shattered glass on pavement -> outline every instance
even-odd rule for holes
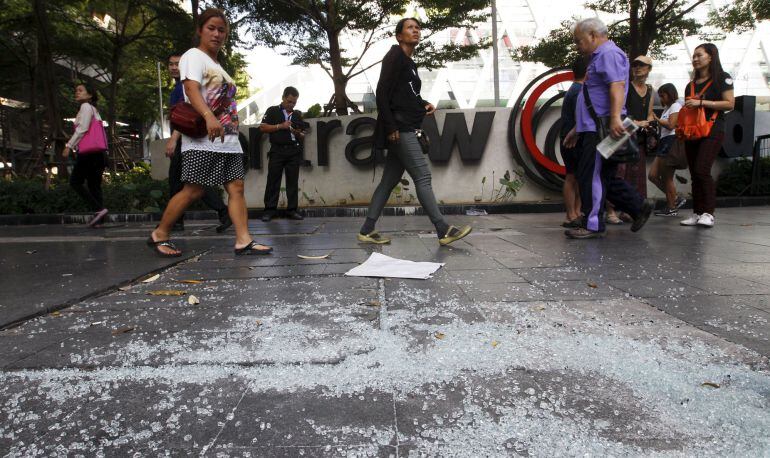
[[[286,227],[264,242],[276,245],[276,256],[251,260],[231,257],[229,239],[211,236],[208,249],[199,257],[164,270],[155,282],[137,282],[0,332],[0,455],[158,456],[163,455],[240,456],[764,456],[770,454],[770,292],[770,209],[720,210],[720,224],[711,231],[690,232],[659,218],[638,234],[616,229],[603,240],[565,241],[557,227],[560,215],[493,215],[477,220],[464,216],[449,218],[459,224],[479,222],[472,235],[447,250],[426,236],[430,222],[417,217],[382,218],[379,229],[394,238],[391,246],[367,247],[354,242],[359,220],[343,218],[320,219],[294,234]],[[344,278],[344,272],[374,252],[405,259],[446,263],[430,280]],[[159,291],[181,291],[181,296],[150,295]],[[329,254],[329,259],[303,259],[296,257]]]

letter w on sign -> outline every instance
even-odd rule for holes
[[[446,113],[442,133],[439,133],[435,116],[425,118],[422,126],[429,138],[431,144],[429,154],[430,160],[434,162],[444,162],[450,159],[453,148],[457,145],[460,157],[464,161],[476,161],[481,159],[491,132],[492,125],[495,115],[494,111],[488,112],[477,112],[474,117],[471,133],[469,133],[464,113]]]

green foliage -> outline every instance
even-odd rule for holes
[[[86,212],[87,208],[80,198],[71,190],[66,182],[56,181],[51,184],[50,189],[46,190],[44,179],[40,177],[32,179],[17,179],[10,181],[0,180],[0,194],[4,195],[0,202],[0,214],[61,213],[66,211],[73,212]]]
[[[114,114],[114,120],[136,124],[146,124],[158,118],[157,62],[161,62],[164,70],[164,104],[174,81],[165,72],[167,55],[173,51],[184,52],[192,46],[194,33],[191,15],[185,12],[177,0],[59,0],[53,1],[5,0],[0,11],[0,67],[11,71],[0,72],[0,96],[26,101],[30,101],[32,75],[38,75],[36,87],[38,125],[44,125],[46,110],[53,110],[43,97],[44,90],[42,74],[44,67],[38,58],[37,44],[43,40],[49,43],[54,63],[54,91],[61,112],[47,114],[55,118],[74,117],[78,107],[73,100],[73,87],[82,80],[93,82],[100,96],[100,108],[103,116],[108,119]],[[221,56],[221,62],[239,85],[238,99],[249,97],[245,58],[228,43]],[[49,21],[46,27],[38,27],[32,7],[39,4]]]
[[[254,37],[253,43],[268,46],[293,59],[295,65],[320,65],[334,81],[336,94],[344,93],[348,81],[366,70],[361,64],[362,59],[375,43],[392,35],[395,22],[405,15],[408,7],[419,6],[424,8],[429,19],[423,24],[425,38],[448,28],[473,27],[476,23],[488,19],[489,0],[468,0],[461,2],[454,0],[423,0],[415,4],[408,0],[343,0],[331,2],[323,0],[312,0],[299,2],[286,0],[219,0],[217,4],[238,17],[237,21],[247,34]],[[473,56],[491,44],[488,40],[481,43],[436,45],[427,39],[418,49],[415,59],[427,68],[437,68],[449,61],[464,59]],[[360,51],[352,52],[344,47],[340,39],[342,32],[361,45]]]
[[[740,158],[731,162],[729,166],[720,173],[717,183],[717,195],[722,196],[733,196],[744,195],[748,194],[747,187],[751,184],[753,163],[751,159],[745,158]],[[770,157],[765,157],[760,160],[760,177],[756,192],[759,195],[770,195]]]
[[[702,34],[702,24],[693,19],[691,13],[697,8],[707,8],[705,0],[664,0],[653,2],[647,2],[615,0],[594,0],[585,3],[584,7],[619,19],[608,23],[609,37],[632,56],[644,54],[654,57],[665,57],[665,47],[681,42],[682,36]],[[514,59],[544,63],[551,67],[569,65],[577,55],[569,28],[578,18],[574,18],[561,23],[559,28],[553,30],[542,40],[533,45],[523,46],[512,52]],[[754,17],[760,18],[770,14],[770,0],[739,0],[711,14],[710,24],[719,26],[729,31],[734,29],[743,30],[754,26]]]
[[[578,54],[573,43],[573,38],[569,30],[570,26],[576,19],[564,21],[560,24],[560,28],[554,29],[549,32],[548,36],[534,45],[530,45],[522,46],[511,51],[511,55],[514,60],[534,62],[541,62],[552,68],[567,66],[573,62]]]
[[[454,0],[423,0],[418,3],[424,8],[428,18],[423,24],[423,29],[427,31],[425,38],[417,49],[414,58],[417,63],[427,69],[434,69],[442,67],[448,62],[454,62],[468,59],[476,56],[482,50],[491,46],[491,40],[485,39],[477,43],[469,43],[461,45],[454,43],[445,44],[438,46],[429,38],[434,34],[449,28],[473,27],[474,24],[487,21],[489,17],[490,0],[468,0],[461,2]]]
[[[322,111],[322,108],[320,104],[317,103],[308,108],[308,109],[304,114],[304,118],[307,119],[315,118],[319,117]]]
[[[19,178],[11,180],[0,180],[0,195],[5,196],[0,201],[0,214],[49,214],[87,212],[88,208],[82,200],[70,187],[66,180],[53,180],[47,189],[43,177],[29,179]],[[149,212],[156,213],[162,211],[169,199],[169,189],[167,180],[152,180],[149,166],[143,163],[130,171],[123,173],[109,173],[104,176],[103,190],[105,206],[113,212]],[[203,209],[202,204],[198,203],[193,209]]]
[[[522,175],[519,171],[515,171],[516,178],[512,178],[510,171],[506,170],[506,171],[503,177],[498,180],[501,186],[502,194],[501,196],[499,192],[495,200],[503,199],[516,196],[518,192],[523,186],[523,181],[520,179]]]
[[[770,19],[770,0],[735,0],[734,2],[711,12],[709,16],[709,24],[728,32],[744,32],[755,27],[757,20]]]
[[[0,74],[0,96],[26,101],[30,97],[32,80],[37,64],[37,38],[32,7],[30,0],[6,0],[0,9],[0,68],[4,69]]]
[[[523,172],[519,170],[514,170],[513,176],[509,170],[506,170],[502,178],[497,179],[499,180],[495,183],[495,174],[493,170],[492,175],[492,188],[489,199],[492,202],[500,202],[515,197],[524,185],[523,176]],[[482,193],[480,197],[483,201],[484,185],[486,182],[486,177],[482,177]],[[496,188],[496,184],[501,185]]]

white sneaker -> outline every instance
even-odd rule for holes
[[[710,228],[714,226],[715,222],[715,220],[714,216],[708,213],[703,213],[700,217],[697,222],[698,225],[701,226]]]
[[[693,213],[693,215],[686,219],[680,221],[680,225],[685,226],[694,226],[698,224],[700,219],[700,215]]]

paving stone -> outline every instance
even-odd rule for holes
[[[492,255],[492,258],[506,268],[510,268],[514,269],[530,267],[558,267],[564,265],[564,260],[538,255],[519,255],[521,256],[501,254],[502,255]]]
[[[662,297],[671,298],[683,296],[706,295],[707,292],[679,281],[667,279],[652,280],[648,279],[641,279],[637,280],[611,280],[609,284],[614,287],[636,297]]]
[[[761,295],[766,295],[770,294],[770,285],[768,285],[736,277],[703,275],[705,276],[680,278],[680,282],[710,293],[718,295],[738,295],[742,294]]]
[[[549,297],[540,287],[527,283],[492,283],[488,284],[459,284],[467,296],[474,302],[492,302],[509,301],[513,302],[522,301],[541,301]]]
[[[158,280],[107,291],[0,333],[0,456],[471,456],[568,455],[615,456],[763,456],[770,447],[766,399],[770,389],[770,281],[764,255],[770,251],[770,209],[720,209],[719,225],[711,231],[690,231],[671,219],[653,218],[641,233],[611,227],[605,240],[565,240],[559,214],[450,217],[451,224],[474,224],[472,235],[450,247],[440,247],[426,217],[385,217],[377,227],[394,239],[390,246],[359,245],[355,238],[362,218],[327,218],[251,224],[260,241],[275,246],[275,255],[239,258],[232,254],[232,234],[215,234],[211,223],[192,224],[175,238],[206,253],[161,271]],[[82,253],[83,273],[113,275],[96,267],[122,263],[141,280],[158,268],[142,243],[152,224],[129,224],[92,231],[63,227],[0,228],[0,279],[16,283],[0,291],[0,305],[8,293],[28,295],[30,304],[55,290],[49,276],[72,268],[72,253]],[[447,263],[429,280],[378,279],[343,276],[375,251],[403,259]],[[71,278],[71,291],[89,291],[95,286],[90,277]],[[183,296],[152,296],[159,290],[182,290]],[[40,259],[19,250],[38,247],[46,256]],[[329,259],[303,260],[296,255],[330,255]],[[187,303],[193,294],[201,303]]]
[[[372,391],[340,396],[329,395],[319,389],[309,392],[290,393],[254,391],[247,391],[234,413],[233,417],[219,435],[216,447],[258,446],[274,448],[281,447],[313,446],[330,447],[328,451],[333,451],[336,446],[367,445],[366,450],[371,450],[378,454],[381,447],[387,447],[394,441],[395,431],[394,404],[392,394]]]
[[[770,286],[770,263],[738,263],[734,264],[709,265],[703,266],[709,271],[705,275],[728,276],[733,276],[764,284]]]
[[[598,278],[598,274],[588,273],[586,269],[582,267],[567,266],[561,267],[545,267],[527,268],[513,269],[513,272],[527,281],[532,282],[555,281],[577,280],[588,281],[592,278]]]
[[[571,281],[537,281],[532,284],[542,289],[546,297],[550,300],[571,300],[594,299],[601,299],[613,297],[620,297],[625,294],[614,287],[614,283],[608,284],[603,282],[597,281],[569,280]]]
[[[101,310],[97,307],[86,309],[80,308],[76,310],[68,309],[64,310],[57,315],[49,315],[26,322],[20,326],[16,330],[27,335],[58,334],[76,334],[84,331],[107,330],[120,329],[130,327],[137,331],[161,331],[174,332],[186,329],[198,316],[200,312],[198,308],[190,306],[174,308],[151,308],[112,310]]]
[[[397,447],[391,446],[366,446],[342,445],[334,444],[336,445],[313,446],[305,447],[301,446],[273,447],[218,447],[212,451],[212,455],[219,456],[252,458],[266,456],[281,458],[282,457],[339,457],[362,456],[382,458],[395,458],[398,456],[397,451]]]
[[[2,348],[2,352],[0,352],[0,368],[3,368],[43,350],[48,347],[56,345],[67,338],[67,335],[52,332],[41,335],[28,334],[22,330],[16,329],[12,329],[0,332],[0,348]]]
[[[163,259],[155,256],[138,241],[103,242],[80,245],[76,243],[34,243],[34,247],[29,244],[3,244],[3,253],[0,265],[0,276],[3,280],[3,291],[0,297],[0,327],[20,319],[49,311],[58,306],[81,300],[97,292],[110,289],[152,271],[179,262],[178,258]],[[200,252],[209,242],[191,241],[187,245],[188,256]],[[95,259],[90,261],[72,264],[73,259]],[[66,260],[66,263],[56,262],[52,264],[47,260]],[[25,253],[33,250],[32,254]]]
[[[517,270],[498,268],[494,269],[464,270],[453,270],[448,273],[454,281],[462,287],[464,285],[497,283],[525,283],[529,280],[522,277]]]
[[[739,343],[766,356],[770,355],[770,311],[757,307],[756,304],[767,304],[767,296],[741,296],[690,296],[680,297],[673,300],[662,298],[650,298],[645,300],[655,307],[709,332],[732,342]]]
[[[119,454],[145,452],[153,455],[164,454],[167,449],[176,457],[183,448],[198,453],[214,438],[219,426],[235,406],[245,388],[244,384],[240,384],[225,380],[215,381],[206,387],[162,381],[147,384],[130,380],[115,382],[108,398],[103,395],[105,390],[96,379],[83,375],[77,392],[56,391],[52,386],[56,380],[33,381],[26,391],[29,394],[16,403],[6,395],[0,398],[6,409],[0,409],[15,417],[14,422],[9,424],[18,439],[7,449],[13,454],[25,455],[34,453],[57,454],[64,452],[92,455],[115,452]],[[41,418],[23,413],[36,410],[47,414]]]
[[[189,268],[184,270],[180,270],[178,275],[174,275],[176,279],[197,279],[214,280],[237,279],[259,278],[273,275],[274,270],[270,267],[242,266],[241,267],[223,268]]]
[[[324,275],[342,275],[361,264],[355,263],[341,263],[339,264],[326,264],[325,268],[323,272]]]
[[[385,295],[387,299],[388,307],[392,309],[405,308],[410,308],[421,305],[432,305],[442,303],[456,303],[462,301],[466,301],[466,296],[461,287],[447,283],[439,283],[435,284],[421,280],[396,279],[385,283]]]

